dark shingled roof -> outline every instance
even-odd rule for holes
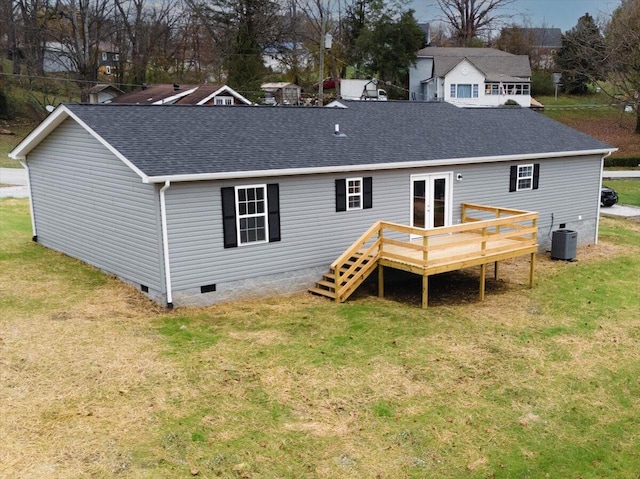
[[[538,48],[560,48],[562,45],[562,32],[560,28],[531,28],[512,27],[503,29],[503,34],[510,35],[517,35],[522,39],[533,47]]]
[[[210,108],[195,106],[177,106],[170,108],[145,105],[65,105],[75,115],[148,176],[166,176],[291,169],[322,168],[389,164],[405,162],[581,151],[611,149],[608,145],[529,109],[517,108],[461,109],[447,103],[405,102],[354,102],[343,102],[349,108],[281,107],[242,106]],[[335,124],[346,137],[337,137],[334,133]]]
[[[196,91],[177,100],[175,104],[182,104],[195,105],[209,96],[224,86],[223,84],[204,84],[197,87]]]
[[[135,91],[121,95],[112,99],[110,103],[127,104],[151,104],[155,102],[169,98],[197,87],[199,85],[176,85],[175,88],[173,84],[160,84],[158,85],[151,85]]]
[[[443,77],[453,68],[463,60],[467,59],[491,81],[513,81],[519,79],[525,79],[531,77],[531,70],[528,55],[516,55],[496,49],[486,48],[442,47],[426,47],[417,52],[417,57],[432,57],[434,62],[434,77]]]

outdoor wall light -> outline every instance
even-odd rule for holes
[[[462,181],[463,177],[464,176],[460,173],[459,172],[456,176],[456,180],[458,181]]]

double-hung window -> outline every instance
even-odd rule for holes
[[[358,178],[335,179],[336,207],[337,212],[353,210],[362,210],[372,208],[372,177],[362,177]]]
[[[524,190],[528,190],[532,189],[533,185],[533,164],[528,164],[526,165],[519,165],[517,172],[517,184],[516,189],[517,191]]]
[[[253,186],[236,187],[237,222],[238,224],[238,242],[240,245],[250,243],[265,242],[267,237],[268,223],[266,207],[266,185],[251,185]]]
[[[537,164],[531,164],[513,165],[510,169],[510,183],[509,192],[529,190],[535,190],[539,188],[540,168],[540,164],[536,163]]]
[[[280,241],[279,184],[254,184],[225,187],[221,188],[223,221],[224,248],[231,248],[244,245]]]
[[[349,178],[346,180],[347,184],[347,210],[362,209],[362,178]]]

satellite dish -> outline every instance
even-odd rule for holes
[[[46,105],[45,109],[50,113],[54,111],[55,109],[55,107],[51,105]]]

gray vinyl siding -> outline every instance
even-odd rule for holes
[[[430,100],[426,94],[427,86],[421,82],[424,81],[432,77],[433,71],[433,58],[418,58],[414,66],[410,67],[409,74],[409,99],[412,100],[423,101]],[[432,89],[435,89],[435,84],[431,84]]]
[[[453,224],[460,223],[460,203],[469,202],[538,211],[540,215],[538,238],[543,251],[548,245],[547,233],[564,222],[568,228],[581,230],[580,244],[594,243],[599,201],[600,158],[590,157],[531,161],[512,163],[506,162],[460,166],[367,172],[355,175],[316,175],[248,180],[173,184],[167,192],[167,211],[172,283],[174,291],[187,290],[209,284],[216,284],[328,265],[378,219],[409,225],[410,217],[410,177],[417,174],[453,172]],[[280,195],[281,242],[246,245],[223,249],[222,211],[220,189],[225,186],[235,186],[278,183]],[[373,209],[335,212],[335,178],[373,176]],[[540,181],[538,190],[509,192],[510,165],[540,162]],[[461,181],[454,180],[458,172],[464,176]],[[555,219],[551,225],[551,212]]]
[[[68,119],[31,152],[28,157],[36,230],[39,243],[84,261],[130,282],[143,284],[154,290],[164,292],[157,192],[155,186],[143,184],[140,178],[77,123]]]
[[[558,229],[560,224],[565,224],[567,228],[579,231],[579,244],[592,244],[597,240],[596,227],[599,209],[601,162],[600,156],[554,159],[469,165],[455,168],[455,172],[463,175],[462,182],[454,181],[453,197],[454,213],[454,221],[460,218],[460,203],[469,202],[515,208],[538,212],[540,216],[538,223],[538,240],[542,252],[549,247],[550,231]],[[540,163],[539,189],[509,192],[510,167],[514,165]]]
[[[376,221],[381,219],[404,223],[408,222],[409,210],[408,199],[409,177],[406,172],[395,171],[382,173],[364,173],[356,175],[320,175],[187,184],[175,184],[167,192],[167,208],[172,284],[176,291],[214,283],[237,281],[242,279],[329,265],[335,258]],[[222,212],[220,187],[233,186],[279,183],[281,242],[246,245],[223,249]],[[340,212],[335,212],[335,178],[373,176],[373,208]]]

